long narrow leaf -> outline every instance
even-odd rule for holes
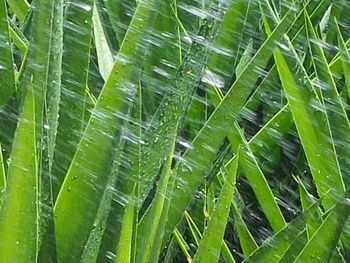
[[[88,70],[90,58],[91,29],[93,4],[91,0],[86,0],[78,2],[72,2],[67,6],[65,11],[63,48],[64,50],[62,61],[61,95],[56,143],[54,155],[53,174],[55,178],[53,190],[54,198],[56,197],[73,157],[84,127],[85,99],[85,92],[87,84]]]
[[[122,229],[120,235],[120,240],[117,249],[117,256],[115,262],[118,263],[126,263],[131,262],[133,250],[133,235],[135,235],[134,230],[135,226],[135,222],[136,208],[137,208],[135,199],[136,195],[136,191],[135,187],[132,192],[129,199],[125,209],[123,220],[123,224]]]
[[[192,195],[200,184],[203,175],[208,166],[213,160],[216,151],[232,127],[232,122],[237,116],[249,95],[254,84],[259,74],[256,69],[264,67],[268,61],[271,54],[276,46],[276,41],[280,39],[289,26],[292,21],[293,11],[291,10],[285,17],[269,38],[265,42],[242,73],[223,100],[192,143],[192,148],[187,150],[183,157],[187,162],[177,165],[176,170],[179,187],[174,188],[174,195],[172,199],[172,206],[169,212],[169,218],[167,226],[168,234],[170,234],[179,220],[183,211],[189,203]],[[187,169],[190,164],[191,169]],[[205,149],[202,145],[206,145]]]
[[[255,241],[247,226],[238,210],[237,205],[236,206],[234,199],[231,206],[232,207],[232,211],[235,224],[235,225],[237,229],[239,239],[244,255],[247,256],[257,249],[258,246]]]
[[[141,189],[141,198],[144,199],[149,191],[154,178],[156,177],[160,165],[166,151],[174,138],[172,137],[177,134],[182,116],[186,113],[195,86],[201,75],[207,59],[209,46],[214,38],[220,22],[211,18],[203,21],[198,33],[198,36],[206,41],[205,43],[194,39],[188,54],[184,59],[177,71],[174,77],[170,93],[166,94],[152,122],[150,127],[145,136],[145,142],[148,146],[142,148],[141,173],[142,178]],[[214,13],[213,16],[219,15],[218,20],[222,19],[219,14]]]
[[[6,184],[7,179],[6,178],[4,162],[3,158],[3,154],[1,144],[0,142],[0,209],[1,211],[2,195],[4,194],[6,187],[7,182]]]
[[[345,80],[347,91],[349,97],[350,99],[350,54],[344,40],[341,32],[339,26],[337,26],[338,36],[338,41],[340,49],[341,57],[341,62],[345,79]]]
[[[27,1],[28,0],[7,0],[7,2],[18,18],[23,22],[28,12],[30,7]]]
[[[347,136],[350,132],[350,125],[345,108],[338,92],[335,81],[329,67],[324,50],[319,44],[315,43],[321,39],[317,35],[314,29],[309,15],[305,12],[306,26],[309,36],[309,44],[311,48],[311,55],[318,81],[319,88],[322,94],[322,99],[326,109],[332,136],[339,162],[340,167],[343,175],[346,175],[348,167],[350,166],[350,150],[347,146],[350,142]],[[347,176],[343,176],[346,183],[350,182],[350,178]]]
[[[229,213],[231,201],[233,197],[234,187],[236,180],[236,175],[238,166],[239,154],[239,147],[236,156],[229,171],[225,182],[220,193],[215,209],[212,214],[207,227],[199,244],[198,249],[194,258],[193,262],[199,263],[200,262],[204,262],[213,263],[218,261],[220,255],[222,238],[223,239]]]
[[[110,162],[114,140],[116,136],[118,125],[123,124],[123,119],[128,107],[128,96],[135,91],[135,86],[138,76],[137,68],[142,50],[134,48],[143,38],[143,29],[149,21],[155,1],[140,1],[134,17],[121,48],[116,62],[109,77],[106,82],[79,144],[57,199],[54,210],[56,219],[56,235],[58,251],[58,258],[59,262],[76,261],[83,249],[89,233],[92,227],[107,179],[108,172],[106,168]],[[81,218],[81,214],[86,215]]]
[[[8,185],[4,196],[2,208],[0,214],[0,262],[10,262],[14,259],[20,262],[24,262],[28,261],[35,262],[37,257],[38,245],[38,173],[36,157],[35,107],[33,88],[28,86],[28,91],[24,102],[16,132],[11,155],[11,162],[8,171]]]
[[[320,204],[316,203],[310,209],[306,211],[291,222],[286,225],[282,230],[270,238],[265,241],[260,247],[242,262],[261,262],[261,263],[269,261],[274,262],[278,262],[283,256],[294,241],[298,236],[305,228],[307,222],[313,215],[316,211],[319,205]]]
[[[1,92],[0,101],[0,109],[4,107],[8,103],[10,99],[14,94],[16,89],[15,80],[15,73],[13,65],[13,59],[12,50],[9,32],[9,29],[6,4],[4,0],[1,0],[0,3],[0,94]]]
[[[104,80],[106,80],[110,73],[113,66],[114,62],[113,56],[105,35],[100,15],[98,11],[96,3],[95,2],[93,13],[93,23],[94,37],[97,55],[99,65],[100,73],[102,76]]]
[[[331,210],[322,224],[295,260],[294,263],[309,262],[328,262],[333,254],[339,239],[348,217],[350,213],[350,206],[348,198],[349,194],[348,190],[345,195],[341,197],[333,209]]]
[[[320,195],[324,196],[330,189],[332,192],[324,198],[324,206],[329,207],[335,203],[335,199],[339,193],[344,192],[344,186],[336,154],[332,144],[329,140],[331,136],[327,119],[323,111],[323,107],[317,98],[312,85],[304,69],[299,60],[298,55],[294,52],[290,58],[296,66],[292,73],[288,64],[281,51],[278,49],[274,52],[275,60],[282,84],[287,96],[288,101],[304,150]],[[320,153],[318,149],[322,144],[323,152],[327,152],[327,156]],[[264,20],[267,31],[269,30],[269,26],[266,20]],[[300,78],[295,78],[298,74],[302,74]],[[293,49],[289,41],[287,41],[291,47],[293,53]],[[295,71],[299,68],[299,73]]]
[[[137,241],[136,262],[141,263],[145,263],[149,262],[153,259],[152,254],[153,245],[155,244],[155,240],[162,237],[157,236],[157,230],[161,223],[161,219],[164,220],[167,218],[162,218],[162,213],[164,209],[165,201],[167,194],[167,189],[169,185],[170,178],[171,172],[171,167],[175,142],[175,139],[173,139],[173,146],[168,149],[168,156],[164,165],[163,170],[157,189],[155,196],[152,203],[148,209],[145,215],[142,219],[138,227],[137,234]]]

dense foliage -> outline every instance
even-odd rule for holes
[[[349,119],[350,85],[350,3],[345,0],[66,0],[0,0],[0,262],[137,262],[350,262],[350,192],[350,124]]]

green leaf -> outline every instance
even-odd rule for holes
[[[249,255],[258,248],[258,246],[244,221],[239,211],[235,202],[235,200],[233,200],[231,205],[234,221],[235,226],[236,226],[240,244],[242,249],[245,256]]]
[[[189,225],[190,230],[193,237],[195,241],[197,246],[200,244],[201,240],[203,237],[202,233],[199,230],[196,224],[190,215],[186,210],[184,214],[184,215],[188,225]],[[231,262],[235,262],[230,250],[225,241],[223,237],[222,241],[222,245],[221,252],[223,257],[227,263]],[[210,217],[213,213],[214,208],[213,206],[213,210],[211,210],[210,215],[207,216]]]
[[[127,29],[131,21],[131,17],[133,16],[135,10],[136,4],[137,6],[138,1],[134,0],[104,0],[104,4],[106,8],[106,10],[109,16],[109,19],[111,23],[115,33],[118,41],[121,46],[121,42],[122,43],[126,33],[127,33]]]
[[[331,71],[335,74],[339,74],[339,75],[343,73],[342,63],[341,54],[339,51],[329,63]],[[345,43],[345,47],[348,51],[349,52],[350,39],[348,39]]]
[[[321,41],[320,37],[317,36],[309,16],[305,12],[306,26],[308,34],[309,44],[311,51],[311,55],[317,78],[317,85],[322,95],[322,102],[325,106],[332,137],[342,173],[346,184],[350,182],[350,177],[345,175],[347,174],[348,170],[347,170],[350,165],[350,149],[344,145],[349,145],[348,133],[350,135],[350,124],[341,98],[338,92],[334,78],[326,59],[325,53],[321,45],[315,42]]]
[[[181,217],[182,213],[191,200],[193,194],[199,186],[206,170],[215,157],[215,153],[220,146],[226,136],[232,128],[235,120],[251,91],[255,82],[260,74],[255,68],[263,68],[267,63],[277,43],[276,43],[288,29],[292,22],[292,18],[294,14],[291,9],[272,34],[265,42],[257,52],[240,76],[206,123],[192,143],[192,147],[186,151],[182,158],[187,161],[177,164],[175,173],[178,179],[178,187],[174,187],[174,194],[172,198],[172,202],[167,225],[168,234],[170,234]],[[192,167],[189,170],[188,166]]]
[[[93,24],[94,38],[96,49],[99,67],[100,73],[105,81],[108,77],[112,69],[114,62],[113,56],[107,40],[104,31],[102,23],[98,9],[96,3],[94,4],[93,17]]]
[[[7,11],[5,0],[0,0],[0,61],[0,94],[1,92],[0,101],[0,109],[4,107],[8,103],[10,99],[14,94],[16,89],[15,78],[15,73],[13,65],[14,64],[12,52],[12,48],[10,39]]]
[[[320,203],[315,203],[311,208],[304,212],[291,222],[289,223],[279,232],[265,241],[261,246],[242,262],[278,262],[283,256],[298,236],[305,228],[307,222],[313,215],[316,211]]]
[[[47,133],[48,137],[47,141],[48,145],[47,148],[49,159],[50,173],[52,168],[55,144],[58,124],[59,108],[61,89],[62,58],[63,52],[63,0],[56,0],[54,10],[54,18],[55,22],[52,29],[51,50],[49,66],[47,93],[46,96],[46,113],[46,122],[45,129]]]
[[[47,146],[44,136],[46,95],[48,82],[49,62],[51,49],[52,27],[55,1],[33,1],[33,10],[31,22],[32,29],[26,59],[23,63],[23,77],[20,82],[17,97],[21,99],[21,104],[23,104],[27,96],[28,89],[32,89],[35,99],[35,130],[37,167],[38,184],[37,188],[38,200],[38,219],[37,240],[38,250],[41,246],[48,227],[49,222],[52,217],[52,208],[51,191],[50,178],[47,173],[47,162],[48,158],[46,150]]]
[[[350,98],[350,54],[348,50],[347,46],[344,40],[340,29],[338,25],[337,27],[338,35],[338,44],[340,49],[340,53],[341,63],[345,79],[346,87],[349,98]]]
[[[6,178],[4,162],[3,157],[3,153],[1,145],[1,142],[0,144],[0,211],[1,209],[2,197],[6,189],[7,180]]]
[[[278,147],[281,140],[287,136],[289,131],[294,128],[293,121],[288,105],[284,105],[278,112],[274,114],[264,126],[250,139],[248,143],[252,152],[253,152],[256,157],[259,164],[263,170],[270,171],[275,169],[278,167],[280,159],[279,152],[277,151],[273,151],[274,147]],[[268,157],[264,157],[266,152],[270,153]]]
[[[295,240],[291,245],[287,251],[285,253],[279,262],[280,263],[293,263],[295,256],[299,254],[308,242],[307,231],[304,230],[299,234]]]
[[[145,214],[141,220],[138,226],[137,235],[137,241],[136,262],[145,263],[155,260],[157,261],[156,258],[152,257],[152,253],[153,247],[156,242],[156,239],[161,239],[161,236],[157,235],[157,231],[159,227],[162,223],[161,220],[165,221],[167,219],[161,215],[165,208],[166,198],[170,180],[172,159],[175,145],[175,137],[173,140],[173,146],[168,149],[168,155],[166,161],[164,165],[162,174],[160,179],[158,185],[155,196],[151,204],[148,208]]]
[[[19,19],[19,20],[24,21],[25,18],[30,8],[30,6],[26,0],[7,0],[7,2],[12,10],[13,10],[16,15]]]
[[[197,35],[204,39],[209,39],[206,44],[199,42],[194,39],[188,54],[184,59],[173,78],[171,85],[170,92],[166,94],[163,100],[151,122],[150,127],[145,133],[145,145],[148,147],[142,147],[141,172],[141,200],[145,199],[153,181],[156,176],[165,154],[181,127],[181,121],[189,106],[192,94],[201,75],[206,62],[211,41],[215,36],[219,22],[212,19],[203,20]],[[220,13],[213,13],[213,16],[219,15],[220,19]]]
[[[249,42],[250,35],[243,32],[248,32],[258,25],[258,18],[254,12],[256,5],[256,1],[239,0],[237,1],[232,1],[226,9],[225,17],[220,28],[214,45],[217,51],[211,52],[207,64],[206,74],[202,81],[206,84],[209,96],[215,106],[220,102],[215,95],[222,94],[222,90],[230,85],[231,80],[235,73],[233,69],[237,68],[238,60],[246,48],[246,46]],[[246,65],[240,69],[243,70]]]
[[[231,166],[226,179],[219,196],[215,209],[211,215],[208,225],[199,244],[196,254],[192,262],[200,263],[198,262],[217,262],[219,259],[221,249],[222,241],[225,231],[229,213],[230,209],[230,205],[233,197],[234,187],[236,181],[236,177],[238,165],[239,155],[239,149],[238,147],[236,156]]]
[[[28,41],[23,37],[25,36],[21,36],[11,27],[9,27],[10,31],[11,38],[13,42],[21,52],[23,56],[25,56],[27,52],[28,48]]]
[[[96,217],[93,224],[93,228],[90,233],[85,245],[80,261],[83,263],[92,263],[98,261],[98,257],[104,234],[107,227],[108,222],[109,211],[114,208],[111,205],[117,183],[118,175],[122,169],[121,165],[123,154],[126,148],[126,142],[125,138],[127,133],[129,124],[124,124],[125,126],[122,131],[122,138],[116,148],[115,159],[113,163],[103,195],[100,202]],[[124,213],[130,220],[131,206],[136,208],[134,203],[136,196],[135,183],[133,188],[125,193],[126,196],[129,197],[125,206]],[[129,235],[129,222],[125,224],[122,224],[121,235]],[[132,108],[130,106],[127,116],[130,116]],[[120,236],[120,242],[127,242],[127,240],[123,240]],[[128,253],[128,250],[124,250],[123,253]],[[121,179],[117,184],[120,184]],[[132,225],[134,225],[132,220]],[[120,151],[123,149],[124,151]]]
[[[189,211],[185,211],[184,214],[184,216],[188,225],[190,229],[191,234],[197,245],[199,244],[202,237],[202,234],[195,223],[192,218],[188,212]]]
[[[152,9],[156,1],[141,1],[138,6],[136,12],[121,48],[117,59],[99,97],[78,147],[59,193],[54,210],[56,221],[56,236],[59,262],[77,261],[83,249],[94,222],[101,198],[107,182],[108,168],[113,157],[113,145],[120,140],[120,136],[116,135],[120,126],[124,124],[123,116],[128,110],[129,97],[136,92],[135,84],[138,80],[139,72],[139,63],[143,50],[140,50],[138,43],[143,40],[144,33],[143,29],[153,14]],[[86,216],[81,217],[82,213]]]
[[[253,55],[253,42],[254,41],[250,40],[239,62],[236,67],[235,72],[236,76],[239,76],[247,65],[251,59]]]
[[[292,53],[287,62],[282,52],[278,49],[274,52],[275,60],[282,84],[284,90],[285,90],[291,112],[309,164],[319,195],[323,196],[331,189],[331,193],[324,198],[324,204],[326,208],[331,207],[336,201],[338,194],[344,192],[344,186],[336,154],[332,142],[328,140],[331,136],[328,123],[324,111],[324,107],[318,99],[310,80],[293,47],[289,41],[286,41],[287,45]],[[264,22],[267,31],[269,31],[269,26],[265,18]],[[319,150],[320,147],[323,149],[321,154]],[[289,65],[295,65],[291,69]]]
[[[152,246],[151,257],[149,258],[153,259],[157,259],[159,262],[159,258],[161,253],[165,229],[167,219],[170,206],[170,199],[166,197],[163,207],[163,209],[157,230],[156,235],[157,239],[156,237],[154,244]],[[173,193],[175,178],[172,176],[169,180],[167,191],[165,196],[171,196]]]
[[[253,189],[258,201],[262,208],[273,230],[277,232],[283,228],[285,224],[284,218],[276,202],[275,198],[265,177],[254,155],[244,137],[243,132],[240,128],[236,122],[234,125],[235,131],[231,133],[228,137],[233,148],[237,146],[237,145],[242,144],[239,163],[239,167],[244,173]]]
[[[327,28],[325,41],[331,45],[335,45],[335,39],[337,35],[337,20],[342,21],[340,22],[346,23],[343,18],[344,14],[346,14],[349,10],[348,2],[345,0],[339,0],[334,3],[331,6]],[[331,55],[335,52],[332,50],[326,50],[326,54],[329,59],[329,55]]]
[[[133,250],[133,241],[134,241],[133,237],[136,233],[135,232],[136,218],[135,218],[137,206],[136,203],[136,186],[129,196],[129,199],[126,206],[123,218],[122,227],[120,234],[119,243],[116,251],[117,255],[115,262],[118,263],[126,263],[131,262]]]
[[[15,259],[19,262],[36,262],[38,247],[38,174],[36,144],[35,102],[34,93],[32,87],[27,87],[27,94],[21,112],[13,144],[11,155],[11,161],[8,170],[8,182],[7,189],[4,196],[2,208],[0,212],[0,262],[10,262]]]
[[[299,255],[302,250],[315,233],[322,223],[323,221],[322,215],[322,211],[318,208],[314,215],[310,218],[306,225],[307,231],[307,235],[298,237],[298,238],[293,244],[291,248],[293,249],[285,254],[283,262],[285,263],[289,262],[293,262],[295,255]],[[303,211],[305,211],[311,207],[316,201],[315,197],[312,196],[307,190],[300,178],[298,178],[297,181],[299,185],[299,189],[301,202]],[[340,251],[336,250],[333,254],[330,262],[343,262],[342,256]]]
[[[335,206],[328,214],[321,226],[317,230],[310,240],[299,255],[297,257],[294,262],[296,263],[309,262],[329,262],[333,254],[350,212],[349,195],[349,191],[347,191],[345,195],[339,199]]]
[[[52,183],[54,179],[52,176],[52,168],[58,121],[58,116],[61,88],[61,75],[63,47],[63,0],[54,0],[53,20],[51,38],[49,62],[47,81],[47,86],[45,92],[45,102],[43,115],[44,115],[43,123],[42,156],[41,171],[42,175],[40,183],[42,191],[42,197],[40,201],[46,206],[42,206],[42,216],[43,222],[42,226],[43,230],[43,237],[40,244],[39,261],[45,260],[50,261],[56,261],[56,251],[54,231],[53,203],[52,188]]]
[[[152,27],[148,27],[151,33],[149,35],[149,50],[146,54],[142,73],[143,91],[144,111],[145,121],[150,121],[155,114],[163,97],[166,97],[174,82],[174,76],[175,76],[179,66],[183,61],[182,53],[187,53],[189,47],[185,47],[181,41],[181,33],[179,29],[181,22],[177,16],[177,9],[174,0],[168,0],[164,1],[159,1],[158,3],[157,11],[153,20]],[[153,38],[157,43],[156,45],[152,44]]]
[[[174,236],[176,239],[179,245],[181,250],[184,254],[188,262],[192,262],[192,258],[188,251],[190,249],[188,245],[184,239],[179,231],[178,231],[176,227],[174,231]]]
[[[72,160],[86,124],[84,118],[86,103],[86,90],[90,57],[90,52],[92,15],[93,5],[92,0],[85,0],[77,2],[70,2],[65,11],[64,29],[63,50],[62,66],[61,87],[61,95],[56,143],[54,155],[54,160],[52,172],[55,178],[53,186],[53,193],[55,200],[57,195]]]
[[[305,211],[311,207],[315,202],[315,198],[309,194],[301,179],[297,180],[299,187],[300,199],[303,211]],[[307,226],[307,235],[308,239],[310,239],[320,225],[322,221],[322,216],[321,211],[317,211],[312,218],[308,221]]]

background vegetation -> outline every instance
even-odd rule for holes
[[[350,262],[349,182],[350,150],[349,96],[350,92],[350,6],[347,0],[122,0],[83,0],[75,1],[53,0],[0,0],[0,262],[242,262]]]

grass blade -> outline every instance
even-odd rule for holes
[[[100,73],[105,81],[108,77],[112,69],[114,62],[113,56],[105,35],[103,27],[101,18],[100,17],[96,3],[94,4],[93,17],[93,24],[94,38],[96,49]]]
[[[29,12],[30,6],[26,0],[7,0],[7,2],[12,10],[13,10],[16,15],[19,19],[19,20],[23,22],[24,21],[27,14]]]
[[[184,213],[184,216],[188,225],[190,229],[191,234],[197,245],[198,246],[202,238],[202,234],[195,223],[190,215],[186,210]]]
[[[188,262],[192,262],[192,258],[189,252],[189,248],[190,249],[188,245],[184,239],[179,231],[175,228],[174,232],[174,236],[176,239],[179,245],[181,250],[184,254]]]
[[[182,22],[178,21],[176,5],[176,0],[168,0],[166,1],[160,1],[154,18],[154,22],[151,29],[149,27],[149,42],[156,41],[157,45],[148,44],[150,47],[148,52],[147,52],[142,73],[143,90],[144,112],[145,121],[149,121],[153,118],[162,99],[167,96],[174,83],[174,75],[176,75],[180,64],[183,62],[182,53],[183,46],[181,42],[181,34],[177,26]],[[187,48],[183,51],[187,53]],[[169,61],[166,63],[163,61]]]
[[[145,144],[148,146],[142,148],[141,170],[141,177],[142,183],[140,183],[141,191],[141,199],[145,198],[150,190],[152,182],[156,176],[163,159],[165,153],[177,134],[180,127],[180,122],[183,115],[187,112],[192,94],[201,75],[207,59],[209,46],[214,38],[218,27],[219,21],[214,21],[212,18],[207,20],[203,20],[197,35],[206,42],[194,39],[189,52],[181,64],[174,78],[170,93],[166,94],[154,117],[150,127],[145,136]]]
[[[305,230],[300,233],[283,256],[279,262],[280,263],[293,263],[295,256],[299,254],[308,242],[307,231],[306,232]]]
[[[137,69],[142,51],[138,47],[135,51],[135,45],[144,38],[143,29],[147,24],[152,13],[152,9],[156,1],[140,1],[124,41],[121,47],[119,55],[110,75],[105,84],[85,130],[58,196],[54,210],[56,218],[56,235],[58,251],[58,262],[77,261],[82,252],[95,218],[102,195],[106,185],[108,172],[106,168],[111,161],[111,152],[113,152],[113,144],[120,139],[116,136],[118,126],[123,124],[123,118],[128,109],[128,98],[130,94],[136,92],[134,85],[137,81],[139,73]],[[80,217],[81,213],[86,214],[84,218]]]
[[[7,14],[7,9],[6,5],[5,0],[0,0],[0,43],[1,41],[0,48],[0,90],[1,94],[0,99],[0,109],[4,107],[8,103],[10,99],[14,94],[16,89],[15,80],[15,72],[13,66],[14,62],[13,59],[11,43],[10,38],[8,21]]]
[[[349,192],[348,190],[345,195],[339,200],[335,206],[329,213],[322,224],[295,260],[294,263],[309,262],[329,262],[335,250],[342,231],[344,227],[348,217],[350,213],[350,205],[348,200]]]
[[[316,203],[308,210],[304,212],[299,216],[291,222],[286,225],[282,230],[270,238],[265,241],[261,246],[242,262],[244,262],[274,262],[278,262],[283,256],[294,241],[302,231],[303,231],[308,220],[312,217],[319,205],[319,203]]]
[[[181,217],[182,213],[191,200],[192,195],[201,183],[201,179],[204,174],[206,169],[214,159],[215,153],[228,133],[232,129],[232,125],[250,93],[253,86],[259,74],[255,68],[263,68],[266,64],[276,45],[276,43],[288,29],[294,14],[291,9],[287,14],[269,38],[265,42],[233,85],[228,93],[216,109],[205,125],[192,143],[192,148],[187,150],[183,157],[187,162],[176,166],[176,175],[178,179],[179,187],[174,187],[174,194],[172,198],[172,204],[169,213],[169,219],[167,225],[167,233],[170,234]],[[191,172],[188,168],[188,164],[194,165]],[[186,182],[184,187],[180,182]],[[206,144],[206,148],[202,147]]]
[[[305,107],[307,105],[312,105],[312,103],[317,103],[311,92],[304,86],[296,83],[292,74],[289,70],[289,68],[281,53],[277,51],[275,57],[278,66],[283,87],[288,94],[289,105],[293,115],[297,128],[299,134],[315,181],[318,187],[318,191],[320,195],[325,195],[330,188],[333,192],[323,200],[326,207],[330,207],[334,202],[339,193],[344,192],[344,187],[339,168],[337,159],[333,147],[328,141],[322,138],[330,138],[329,132],[323,128],[329,125],[324,123],[324,117],[318,113],[319,118],[323,119],[323,122],[318,122],[314,116],[315,110]],[[327,155],[320,155],[319,151],[315,145],[323,145],[323,152],[327,152]]]
[[[184,214],[184,215],[191,232],[191,234],[195,241],[197,246],[199,245],[201,240],[203,236],[196,224],[190,215],[186,210]],[[227,245],[224,239],[222,239],[222,245],[221,252],[223,257],[227,263],[231,262],[235,262],[235,261],[228,246]],[[210,214],[213,214],[214,206],[212,210],[210,210]]]
[[[54,151],[57,131],[59,106],[61,90],[61,83],[63,44],[63,0],[55,0],[54,2],[53,21],[51,38],[50,53],[45,103],[44,113],[43,146],[44,144],[42,156],[48,157],[43,159],[42,166],[42,173],[41,188],[45,194],[46,198],[41,200],[46,204],[42,207],[45,220],[43,241],[41,243],[39,255],[39,260],[56,261],[56,251],[54,231],[53,205],[52,186],[53,177],[52,176],[52,170]]]
[[[239,156],[239,154],[237,154],[231,166],[229,171],[225,182],[220,193],[215,209],[212,214],[207,227],[200,242],[195,256],[193,262],[199,263],[200,262],[207,262],[209,263],[218,261],[220,254],[222,242],[224,235],[225,230],[230,209],[230,205],[233,197],[234,187],[236,182],[236,178]],[[238,147],[237,153],[240,152]]]
[[[38,172],[36,157],[36,133],[34,93],[32,87],[27,87],[28,91],[22,109],[13,144],[11,156],[11,162],[8,169],[8,182],[7,189],[4,196],[2,208],[0,212],[0,262],[10,262],[14,259],[20,262],[24,262],[28,261],[35,262],[37,257],[38,245]]]
[[[1,142],[0,145],[0,209],[1,211],[2,197],[6,189],[7,182],[5,171],[5,169],[3,157],[3,153],[1,145]]]
[[[137,234],[137,241],[136,262],[141,263],[146,263],[156,259],[152,257],[152,253],[153,247],[155,240],[162,237],[155,235],[157,234],[157,230],[161,224],[161,220],[165,220],[165,217],[162,218],[162,213],[165,208],[166,199],[167,193],[167,189],[169,186],[171,171],[171,167],[173,156],[175,142],[175,138],[173,141],[173,145],[168,151],[168,156],[163,168],[163,170],[155,196],[152,202],[144,216],[141,220],[138,227]]]
[[[117,256],[115,262],[118,263],[126,263],[131,262],[133,250],[133,240],[134,242],[133,236],[137,233],[135,233],[136,217],[135,219],[137,206],[135,199],[136,197],[136,186],[131,193],[127,204],[125,210],[123,218],[122,228],[120,234],[119,243],[117,249],[116,248]]]
[[[245,256],[249,255],[258,248],[258,246],[244,221],[236,205],[234,199],[231,206],[235,225],[237,229],[239,239],[241,247]]]
[[[299,190],[300,194],[300,199],[302,206],[303,211],[305,211],[311,207],[315,201],[313,197],[309,194],[306,188],[300,179],[298,179]],[[307,226],[307,236],[309,240],[313,235],[320,225],[322,221],[322,218],[321,211],[317,211],[312,218],[308,221]]]
[[[292,258],[296,255],[299,255],[302,250],[315,233],[322,223],[323,221],[322,216],[322,212],[319,208],[317,211],[307,223],[307,235],[303,237],[298,237],[298,240],[294,241],[295,245],[293,245],[294,249],[295,250],[291,251],[284,256],[285,260],[284,262],[293,262]],[[316,202],[315,199],[307,190],[301,179],[297,179],[299,185],[299,189],[303,212],[308,209]],[[333,254],[330,262],[343,262],[341,253],[337,249]]]
[[[119,191],[117,184],[122,184],[124,183],[118,180],[118,175],[123,168],[121,165],[123,157],[121,149],[126,149],[127,145],[125,138],[129,128],[128,124],[124,124],[125,126],[122,130],[122,138],[116,148],[115,159],[113,163],[103,195],[98,209],[96,217],[93,224],[93,228],[90,233],[87,241],[84,248],[84,251],[81,257],[81,262],[85,263],[94,262],[98,261],[98,257],[100,248],[102,244],[103,236],[107,228],[109,212],[114,208],[111,204],[115,194],[115,191]],[[127,203],[124,206],[126,207],[124,212],[125,216],[130,216],[130,206],[134,207],[136,205]],[[131,189],[127,189],[126,193],[125,193],[127,199],[130,195],[131,192],[134,196],[136,194],[135,185],[131,184],[134,185]],[[122,226],[121,234],[127,235],[129,231],[129,223],[125,224],[126,230],[124,230],[124,224]],[[131,116],[132,107],[129,107],[129,112],[128,110],[127,116]],[[136,200],[132,199],[131,200],[126,200],[133,203]],[[118,239],[122,242],[125,241],[120,238]],[[126,249],[123,253],[127,253]],[[126,187],[130,188],[129,185]],[[124,194],[122,191],[121,194]]]
[[[276,202],[275,198],[265,177],[262,171],[259,166],[258,162],[245,139],[242,131],[236,122],[234,125],[235,131],[228,135],[232,147],[236,147],[237,145],[242,144],[239,163],[240,168],[248,179],[261,206],[273,230],[276,232],[280,231],[285,225],[285,220]]]
[[[20,36],[10,25],[10,32],[11,38],[13,42],[21,52],[23,57],[24,56],[25,56],[27,52],[28,48],[28,42],[25,38],[24,36]]]
[[[120,44],[122,43],[124,38],[127,31],[126,30],[128,27],[131,20],[132,14],[134,14],[135,9],[137,1],[133,0],[105,0],[104,2],[109,18],[110,21],[114,30],[117,39]]]
[[[350,132],[350,125],[348,117],[341,98],[338,92],[335,81],[331,72],[322,46],[315,42],[322,40],[317,36],[309,16],[305,12],[306,26],[308,33],[309,45],[311,49],[311,55],[317,78],[319,82],[318,85],[320,85],[319,89],[322,95],[322,101],[326,108],[329,123],[331,130],[332,137],[342,173],[346,184],[350,182],[350,177],[346,176],[348,167],[350,167],[350,149],[344,145],[348,145],[350,141],[347,137]]]
[[[37,235],[38,249],[41,247],[43,238],[46,233],[50,216],[52,216],[52,210],[51,191],[50,178],[47,173],[47,162],[48,158],[46,150],[47,146],[47,142],[44,136],[46,95],[48,82],[49,62],[51,49],[52,27],[55,1],[36,1],[32,3],[33,7],[31,22],[31,36],[26,57],[26,61],[23,61],[23,77],[21,80],[17,94],[17,97],[21,98],[21,105],[26,100],[28,89],[32,89],[35,99],[35,131],[37,163],[38,188],[36,192],[38,195],[38,226]]]
[[[237,1],[233,1],[228,7],[223,21],[215,40],[215,49],[218,49],[218,52],[211,52],[209,56],[207,66],[205,78],[202,80],[208,88],[208,92],[211,100],[215,106],[221,101],[217,99],[217,93],[222,94],[221,90],[231,84],[230,81],[234,74],[232,68],[236,66],[237,62],[237,58],[239,58],[242,52],[243,46],[245,46],[248,41],[249,36],[247,36],[242,32],[247,32],[252,28],[256,27],[258,22],[253,13],[255,5],[254,1],[241,0]],[[241,27],[245,28],[242,31]]]
[[[61,86],[61,95],[57,134],[52,173],[55,178],[53,186],[53,191],[54,199],[56,199],[58,192],[66,174],[73,157],[85,125],[84,121],[86,88],[87,84],[88,72],[90,57],[91,29],[93,4],[91,0],[85,0],[78,2],[72,2],[67,6],[65,11],[64,30],[62,67]]]
[[[346,87],[349,99],[350,97],[350,54],[348,50],[347,46],[343,38],[339,25],[337,25],[338,37],[338,44],[340,48],[340,54],[342,67],[345,79]]]
[[[50,174],[52,168],[55,144],[58,124],[59,108],[61,89],[62,58],[63,52],[63,0],[56,0],[54,10],[54,18],[56,22],[53,24],[51,46],[51,50],[49,67],[47,92],[46,101],[46,127],[48,138],[48,145],[47,149],[49,158],[49,166]]]
[[[289,41],[287,41],[293,53],[289,59],[294,62],[287,61],[282,53],[278,48],[274,53],[275,60],[282,84],[287,96],[289,106],[299,135],[314,179],[317,186],[319,195],[323,196],[331,189],[331,193],[324,198],[324,205],[328,208],[332,206],[336,201],[338,194],[344,192],[344,186],[337,158],[332,144],[329,140],[331,137],[327,119],[323,111],[323,105],[318,101],[312,85],[298,57]],[[327,152],[327,155],[320,154],[318,149],[322,144],[323,152]],[[265,18],[264,23],[267,31],[269,31],[269,26]],[[293,72],[289,66],[290,63],[296,65]],[[300,73],[296,72],[298,68]],[[301,74],[302,76],[295,78]]]

